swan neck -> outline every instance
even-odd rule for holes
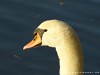
[[[80,48],[76,48],[76,50],[74,47],[74,49],[69,46],[66,45],[68,44],[65,44],[58,46],[56,49],[59,59],[60,69],[60,75],[82,75],[83,68],[83,64],[82,53]]]

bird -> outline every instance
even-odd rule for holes
[[[33,35],[34,33],[34,38],[31,40],[33,41],[31,41],[23,47],[23,50],[26,50],[30,48],[33,48],[41,46],[46,46],[55,48],[56,51],[58,56],[59,62],[59,67],[60,65],[59,71],[59,75],[83,75],[83,54],[82,49],[79,38],[75,31],[72,27],[71,25],[66,22],[59,20],[54,19],[50,20],[47,20],[43,22],[35,29]]]

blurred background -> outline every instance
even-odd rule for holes
[[[58,58],[55,49],[46,47],[42,47],[31,49],[30,49],[27,51],[23,51],[23,46],[30,41],[33,37],[33,32],[36,27],[42,22],[46,20],[53,19],[57,19],[62,20],[69,23],[75,30],[77,33],[80,39],[83,50],[84,60],[84,71],[87,72],[100,72],[100,0],[0,0],[0,75],[59,75],[59,67]],[[85,75],[89,75],[91,74],[83,74]],[[94,73],[90,75],[95,75]],[[99,75],[100,73],[98,74],[95,74],[97,75]]]

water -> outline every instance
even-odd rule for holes
[[[71,25],[75,30],[79,36],[83,48],[84,60],[84,71],[89,72],[100,72],[100,26],[100,0],[64,0],[64,4],[62,5],[61,6],[59,0],[13,0],[0,0],[0,75],[59,75],[59,67],[58,58],[54,49],[46,47],[40,47],[36,49],[31,49],[28,51],[23,51],[22,49],[25,44],[33,38],[33,31],[42,21],[50,19],[59,19],[67,22],[71,24]],[[85,74],[85,75],[89,75],[89,74]],[[97,75],[99,75],[100,74],[95,74]],[[95,75],[93,74],[91,74],[91,75]]]

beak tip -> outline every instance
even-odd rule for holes
[[[28,48],[25,46],[24,45],[23,50],[26,50]]]

